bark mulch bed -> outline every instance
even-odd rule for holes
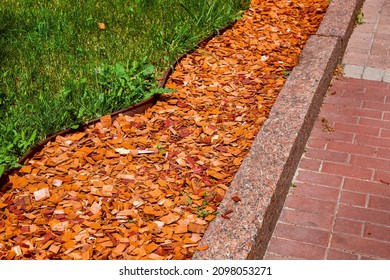
[[[0,195],[0,259],[190,259],[196,250],[206,250],[207,246],[198,245],[209,223],[218,215],[228,219],[230,213],[218,213],[217,208],[257,133],[266,119],[272,106],[290,71],[297,63],[300,52],[309,36],[317,30],[328,4],[328,0],[303,0],[295,1],[262,0],[253,1],[244,18],[237,21],[233,27],[185,57],[168,80],[167,87],[178,90],[162,96],[155,106],[133,117],[120,115],[115,121],[108,116],[102,117],[100,122],[81,132],[64,136],[50,142],[15,174],[10,176],[10,190]],[[239,196],[232,196],[232,200],[239,201]]]

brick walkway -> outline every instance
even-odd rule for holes
[[[347,64],[345,70],[345,76],[354,76],[366,79],[345,78],[335,79],[327,95],[308,142],[280,217],[270,242],[264,259],[390,259],[390,81],[385,74],[390,73],[390,0],[366,0],[363,8],[365,23],[355,29],[344,56],[343,63]],[[352,68],[347,65],[361,66],[359,75],[349,72]]]
[[[346,76],[371,80],[390,82],[390,0],[365,0],[362,10],[363,14],[364,23],[356,27],[350,39],[342,62],[345,66],[344,72]]]

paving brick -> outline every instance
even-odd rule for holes
[[[368,205],[369,208],[390,212],[390,197],[386,198],[384,197],[370,196],[369,202]],[[389,233],[390,235],[390,232]]]
[[[371,92],[369,93],[365,90],[363,91],[345,91],[343,94],[344,97],[356,99],[360,101],[361,100],[365,100],[373,102],[384,102],[385,95]],[[350,105],[351,108],[354,105]],[[366,70],[368,68],[365,68],[365,72]],[[363,79],[364,77],[364,72],[363,74]]]
[[[349,115],[338,113],[327,113],[321,115],[320,119],[324,118],[333,123],[337,121],[340,122],[351,124],[358,124],[358,117],[356,116]],[[322,113],[324,113],[323,111]]]
[[[387,104],[375,102],[365,100],[364,102],[363,100],[363,108],[372,109],[383,111],[389,112],[390,110],[390,106],[387,105]]]
[[[339,105],[335,104],[323,103],[321,107],[321,112],[325,112],[327,113],[331,112],[332,113],[337,113],[340,107]],[[362,105],[362,102],[361,103]]]
[[[286,239],[272,238],[270,243],[268,247],[268,251],[272,253],[295,258],[299,259],[314,260],[320,260],[324,259],[325,253],[325,248],[323,247],[307,244],[302,243]]]
[[[390,181],[390,172],[386,172],[382,170],[376,170],[374,176],[374,180],[377,182],[381,182],[383,184],[388,186]],[[383,195],[384,196],[389,196],[384,194],[388,192],[384,192]]]
[[[365,256],[361,256],[360,259],[361,260],[380,260],[380,258],[377,258]]]
[[[305,243],[326,247],[328,243],[330,235],[330,232],[317,229],[313,229],[289,224],[282,223],[278,223],[276,227],[274,232],[274,236],[280,238],[293,240],[298,241]]]
[[[390,149],[387,149],[379,148],[377,153],[377,157],[382,158],[390,159]]]
[[[383,120],[390,120],[390,113],[384,113],[383,116]]]
[[[350,107],[360,107],[361,103],[361,101],[351,97],[345,97],[345,93],[344,92],[344,96],[338,95],[330,95],[326,97],[325,98],[324,103],[327,104],[332,104]],[[327,110],[321,110],[321,114],[326,113],[327,113]]]
[[[297,182],[311,183],[330,187],[334,187],[337,188],[341,186],[342,178],[341,176],[340,176],[329,174],[314,172],[310,171],[300,170],[296,179]]]
[[[382,111],[378,110],[363,109],[361,108],[343,107],[345,108],[340,108],[339,113],[341,114],[354,116],[363,117],[372,118],[380,120],[382,117]]]
[[[380,133],[380,137],[383,138],[390,138],[390,129],[381,129]]]
[[[383,82],[390,83],[390,69],[386,69],[385,72],[383,79]],[[390,54],[389,55],[390,57]]]
[[[376,149],[373,147],[361,145],[347,143],[332,141],[333,142],[329,142],[326,149],[330,151],[337,151],[344,152],[352,154],[357,154],[370,156],[374,156],[375,154]]]
[[[340,205],[338,213],[338,217],[342,218],[364,222],[365,221],[372,223],[381,224],[381,225],[390,226],[390,213],[384,211],[380,211],[372,209],[363,208],[345,205]]]
[[[335,152],[317,149],[308,148],[305,153],[304,156],[307,158],[317,159],[320,160],[326,160],[334,162],[346,163],[348,160],[348,154],[344,152]]]
[[[390,242],[390,227],[387,227],[373,224],[367,223],[366,224],[364,230],[364,232],[363,237],[371,239],[374,239],[381,240],[386,242]]]
[[[316,213],[321,213],[330,214],[334,213],[336,205],[336,201],[328,201],[305,197],[294,195],[288,195],[288,196],[285,203],[285,207],[292,209],[309,212]]]
[[[361,179],[369,179],[371,178],[373,174],[373,170],[367,168],[359,167],[348,165],[344,165],[331,162],[323,162],[321,170],[322,172],[330,174]]]
[[[313,184],[302,183],[298,183],[297,182],[296,187],[290,189],[290,193],[294,195],[304,196],[317,199],[324,200],[335,201],[338,199],[339,191],[337,188],[333,188],[321,186]]]
[[[379,133],[380,129],[376,127],[370,127],[370,126],[360,122],[361,125],[348,124],[346,123],[336,122],[334,126],[334,129],[338,131],[349,132],[361,134],[376,136],[379,136]]]
[[[364,207],[366,203],[367,195],[365,194],[358,193],[346,191],[343,190],[341,194],[340,201],[341,204],[357,206]]]
[[[362,193],[375,195],[380,196],[390,196],[390,187],[387,185],[379,182],[379,178],[376,182],[360,180],[349,178],[345,178],[344,184],[343,185],[343,189]]]
[[[365,61],[359,65],[358,62],[353,61],[349,63],[355,63],[353,64],[346,64],[344,67],[344,76],[346,77],[357,78],[361,78],[363,75]],[[343,62],[344,64],[348,62],[348,60],[343,60]]]
[[[306,212],[298,210],[284,208],[282,212],[279,220],[283,222],[288,223],[309,227],[323,229],[327,229],[331,228],[332,223],[333,219],[331,214],[319,213]]]
[[[365,48],[361,49],[350,47],[345,53],[342,60],[342,63],[348,65],[359,65],[363,66],[365,65],[367,61],[369,56]],[[356,46],[355,44],[352,46]]]
[[[365,92],[368,94],[372,94],[386,96],[390,96],[390,89],[387,87],[367,87]]]
[[[380,65],[382,66],[381,62],[380,64],[376,59],[374,60],[371,55],[368,60],[368,65],[373,66],[371,67],[365,67],[364,72],[363,70],[362,78],[364,79],[376,81],[382,81],[383,79],[385,70],[383,69],[374,68],[375,66]]]
[[[390,141],[383,141],[383,139],[382,138],[365,135],[356,135],[355,138],[354,142],[355,144],[371,146],[375,147],[390,148]]]
[[[307,147],[320,149],[324,149],[326,146],[328,142],[327,140],[313,137],[310,137],[306,145]]]
[[[332,237],[331,248],[348,250],[349,251],[355,253],[367,255],[381,258],[385,259],[390,258],[390,243],[381,242],[379,241],[367,239],[339,233],[334,233]]]
[[[358,259],[358,255],[345,252],[333,249],[328,249],[327,251],[327,255],[326,259],[329,260],[356,260]]]
[[[359,123],[359,124],[373,127],[374,128],[385,128],[390,129],[390,121],[386,121],[374,119],[362,118],[360,118]]]
[[[323,129],[314,128],[311,133],[312,136],[317,138],[321,138],[329,141],[330,140],[342,141],[345,142],[352,143],[354,136],[354,134],[345,132],[333,131],[330,132],[322,130]]]
[[[335,232],[350,234],[358,236],[362,236],[363,226],[363,222],[345,219],[340,218],[336,218],[334,223],[333,230]]]
[[[372,47],[371,48],[371,49],[370,53],[374,55],[376,55],[383,56],[388,55],[388,49],[385,45],[381,44],[374,43]]]
[[[266,260],[296,260],[298,259],[286,256],[282,256],[277,254],[271,253],[267,251],[263,259]]]
[[[355,166],[370,168],[378,170],[390,170],[390,160],[383,159],[364,156],[358,155],[352,155],[351,158],[351,164]]]
[[[360,79],[348,78],[348,83],[347,83],[345,88],[365,89],[364,90],[364,91],[368,88],[374,87],[377,88],[389,88],[388,85],[388,84],[381,82],[365,80]]]
[[[312,159],[308,158],[302,158],[299,164],[299,168],[314,171],[319,171],[321,165],[321,161],[319,160]]]

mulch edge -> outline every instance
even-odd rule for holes
[[[353,29],[357,13],[364,0],[333,0],[330,4],[316,35],[311,36],[301,53],[298,65],[293,69],[273,107],[269,117],[255,139],[250,151],[239,169],[218,209],[220,213],[233,211],[227,220],[219,215],[211,222],[199,245],[208,244],[208,249],[204,251],[199,251],[194,254],[193,260],[215,259],[262,259],[264,255],[283,206],[294,175],[315,120],[319,112],[324,97],[330,84],[334,71],[345,49]],[[238,202],[233,202],[232,197],[237,195],[242,199]]]

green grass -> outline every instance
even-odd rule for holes
[[[0,175],[5,169],[17,166],[17,160],[36,143],[52,133],[129,106],[162,91],[157,88],[156,79],[174,60],[177,56],[193,48],[200,39],[224,26],[240,16],[250,0],[180,0],[86,0],[82,1],[64,0],[37,1],[33,0],[1,0],[0,6]],[[97,27],[100,22],[105,23],[106,29],[102,30]]]

